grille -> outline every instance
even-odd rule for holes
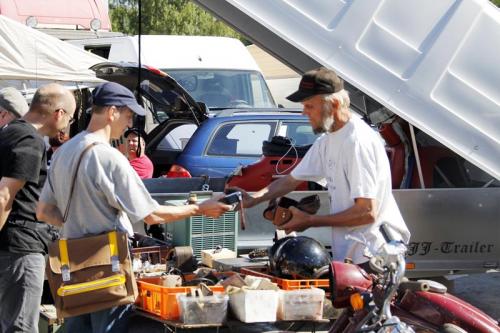
[[[195,216],[188,218],[184,221],[179,221],[167,224],[167,232],[172,233],[174,244],[176,246],[192,246],[194,254],[198,260],[201,260],[201,251],[207,249],[213,249],[220,246],[237,252],[237,238],[239,213],[231,211],[224,214],[220,217],[216,219],[203,216]]]

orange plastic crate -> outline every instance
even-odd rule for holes
[[[159,277],[153,277],[149,278],[143,278],[137,281],[139,292],[139,296],[135,304],[142,310],[153,314],[167,320],[178,320],[180,316],[177,299],[177,295],[180,293],[185,293],[196,287],[191,286],[183,287],[163,287]],[[214,292],[224,292],[224,286],[210,286],[209,288]]]
[[[296,280],[279,278],[268,274],[265,272],[256,271],[251,269],[245,268],[240,269],[241,274],[245,274],[255,276],[267,278],[278,285],[278,287],[284,290],[293,290],[304,289],[314,287],[323,289],[328,290],[330,285],[328,279],[306,279]]]

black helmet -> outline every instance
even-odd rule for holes
[[[277,270],[277,266],[276,264],[278,259],[281,252],[281,247],[290,239],[294,237],[283,237],[285,238],[276,239],[272,247],[269,248],[268,253],[269,260],[270,266],[270,272],[274,274],[275,274]]]
[[[273,246],[269,250],[270,269],[272,274],[279,277],[286,278],[317,278],[323,274],[328,272],[327,268],[331,261],[331,258],[328,252],[321,243],[309,237],[301,236],[295,237],[288,237],[277,240]]]

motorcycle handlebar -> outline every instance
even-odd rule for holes
[[[372,270],[373,269],[375,272],[380,273],[384,273],[385,270],[383,266],[383,265],[382,261],[381,263],[378,257],[373,257],[369,260],[369,264]]]

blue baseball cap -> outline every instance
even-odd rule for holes
[[[114,106],[119,107],[126,106],[132,110],[135,113],[141,116],[145,116],[146,112],[137,102],[132,92],[127,88],[117,83],[111,82],[106,82],[96,87],[92,92],[93,102],[94,105],[103,106]]]

